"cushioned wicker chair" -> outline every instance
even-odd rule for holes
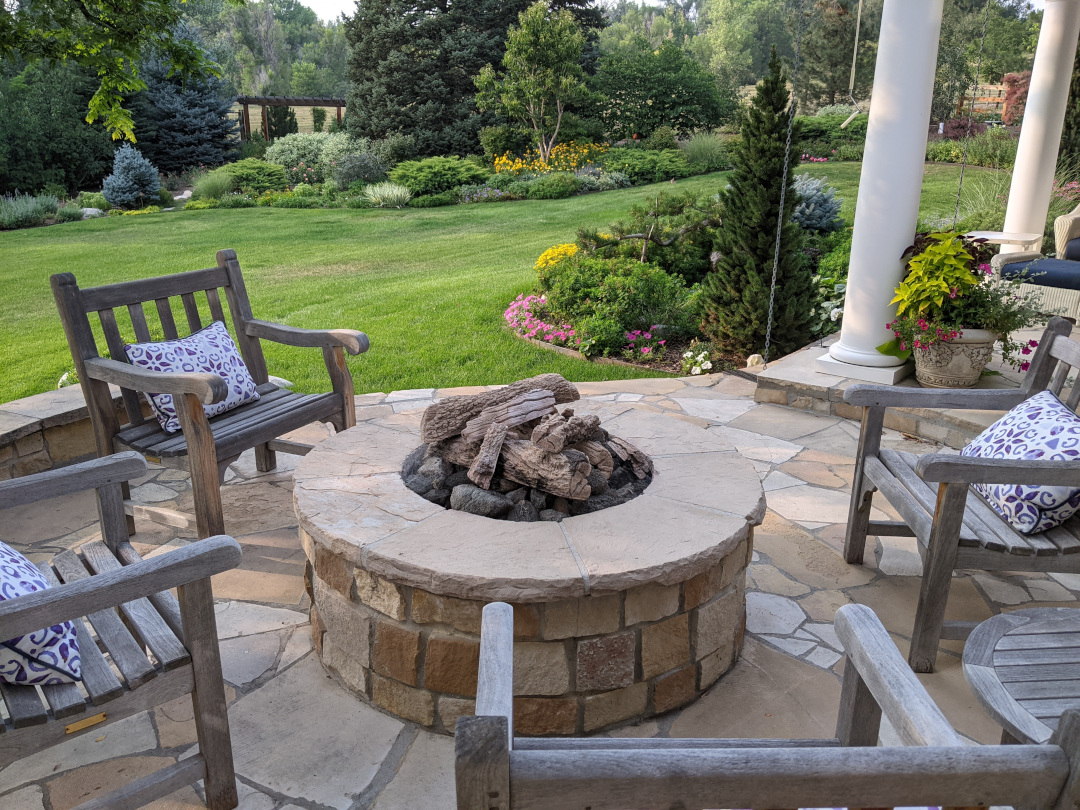
[[[1005,278],[1016,277],[1026,272],[1032,278],[1032,283],[1023,285],[1024,291],[1036,291],[1040,293],[1042,310],[1046,312],[1057,312],[1075,321],[1080,318],[1080,205],[1073,211],[1057,218],[1054,225],[1056,254],[1054,258],[1045,258],[1040,252],[1026,251],[999,254],[992,259],[992,267]]]

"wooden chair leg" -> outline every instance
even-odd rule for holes
[[[945,616],[945,611],[959,544],[959,536],[966,507],[967,485],[963,483],[940,483],[934,518],[924,563],[924,568],[908,660],[914,671],[924,673],[933,671]]]
[[[872,747],[877,745],[880,732],[882,710],[854,665],[848,660],[845,664],[837,723],[836,736],[842,746],[849,747],[859,746]]]
[[[195,395],[186,394],[173,396],[182,430],[188,446],[188,455],[198,535],[200,539],[224,533],[223,510],[219,482],[219,473],[213,436],[200,401]]]
[[[227,711],[227,706],[216,629],[211,583],[209,579],[201,579],[178,588],[179,604],[185,632],[186,645],[191,655],[194,680],[192,696],[199,751],[205,759],[206,771],[204,786],[208,810],[231,810],[238,806],[238,800]]]
[[[269,443],[257,445],[255,448],[256,469],[261,472],[268,472],[273,470],[277,467],[276,452],[270,449]]]
[[[344,351],[340,346],[323,348],[324,361],[331,379],[333,390],[342,397],[342,412],[339,419],[335,416],[330,419],[339,432],[355,426],[355,407],[354,384],[346,363]]]
[[[876,455],[879,449],[885,408],[875,407],[866,407],[863,412],[862,423],[853,479],[848,521],[845,535],[844,560],[850,564],[862,564],[864,559],[865,545],[874,489],[865,476],[864,465],[867,454]]]

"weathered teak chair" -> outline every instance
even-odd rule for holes
[[[1070,711],[1049,745],[971,746],[956,732],[903,661],[889,635],[868,607],[850,604],[837,611],[836,628],[847,654],[836,739],[796,740],[759,739],[521,738],[512,736],[513,615],[509,604],[493,603],[484,607],[476,715],[458,719],[455,741],[457,810],[537,810],[659,808],[702,810],[706,808],[891,807],[905,806],[968,807],[1004,805],[1072,810],[1080,794],[1080,712]],[[881,715],[886,715],[905,747],[877,748]]]
[[[0,684],[0,692],[9,717],[0,721],[0,785],[7,765],[68,739],[87,734],[101,736],[102,724],[128,717],[189,693],[193,701],[199,753],[80,806],[81,810],[136,807],[203,779],[209,810],[230,810],[238,805],[210,578],[240,564],[240,546],[230,537],[218,536],[143,561],[128,541],[121,492],[121,483],[146,473],[146,462],[135,453],[125,453],[0,483],[0,510],[96,488],[102,540],[84,543],[77,553],[71,549],[38,566],[54,588],[0,602],[0,640],[12,638],[72,619],[77,630],[84,688],[76,684],[51,685],[38,688]],[[178,589],[179,602],[168,590]]]
[[[1020,461],[933,454],[920,457],[879,446],[886,407],[1008,410],[1047,388],[1060,396],[1072,368],[1080,368],[1080,343],[1070,338],[1071,324],[1056,317],[1048,325],[1021,387],[1013,389],[971,390],[852,385],[845,391],[845,403],[864,407],[845,541],[844,559],[850,563],[863,563],[866,535],[916,536],[923,563],[923,574],[909,656],[910,665],[918,672],[932,672],[940,639],[966,639],[975,623],[943,621],[953,570],[962,569],[1080,573],[1080,517],[1074,517],[1060,527],[1026,537],[1015,531],[968,485],[982,483],[1080,486],[1080,465],[1063,461]],[[874,492],[879,490],[902,517],[904,521],[871,521],[870,514]],[[1080,384],[1073,384],[1064,403],[1074,411],[1080,401]]]
[[[260,472],[276,467],[276,451],[305,454],[311,446],[278,439],[281,435],[317,421],[332,423],[339,432],[355,425],[353,382],[343,352],[355,355],[368,350],[367,335],[354,330],[310,330],[276,324],[253,318],[239,263],[233,250],[217,251],[218,267],[80,290],[72,273],[52,275],[53,291],[90,414],[99,457],[121,450],[135,450],[155,462],[190,471],[199,538],[224,532],[220,485],[228,466],[247,450],[254,447]],[[201,403],[221,402],[229,393],[223,379],[212,373],[161,373],[128,364],[114,309],[126,307],[138,343],[152,340],[144,305],[153,302],[164,338],[173,340],[179,336],[169,298],[179,297],[191,333],[203,328],[195,293],[204,293],[212,320],[225,322],[220,292],[224,290],[233,322],[235,341],[262,398],[207,420]],[[279,388],[270,381],[259,339],[300,347],[321,347],[334,392],[307,396]],[[172,394],[183,433],[167,434],[153,417],[145,418],[139,393]],[[190,525],[188,517],[176,511],[127,503],[127,511],[178,526]],[[129,423],[122,429],[113,406],[108,384],[120,386]],[[96,312],[111,359],[100,356],[89,315]]]

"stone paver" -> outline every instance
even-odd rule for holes
[[[747,573],[747,633],[742,655],[734,667],[695,703],[647,722],[606,732],[612,736],[832,737],[840,689],[841,651],[831,622],[838,606],[855,601],[874,608],[905,656],[919,588],[920,561],[911,538],[869,538],[865,566],[848,566],[840,557],[858,425],[839,418],[756,403],[754,381],[720,373],[693,378],[633,380],[581,384],[583,412],[597,399],[619,415],[620,433],[660,456],[642,413],[656,413],[706,439],[695,449],[703,461],[713,454],[736,453],[749,461],[765,489],[767,508]],[[242,810],[448,810],[453,807],[452,740],[382,714],[344,691],[313,653],[304,582],[305,562],[292,505],[294,457],[279,453],[279,470],[259,474],[249,452],[230,467],[223,493],[227,530],[237,535],[244,552],[242,567],[214,579]],[[15,762],[0,774],[0,806],[7,810],[58,810],[193,752],[194,728],[189,703],[182,699]],[[1080,589],[1080,575],[959,572],[954,578],[946,618],[979,622],[1003,610],[1042,604],[1074,604]],[[4,512],[0,537],[39,561],[96,536],[95,511],[90,496],[77,496]],[[937,672],[919,677],[957,729],[975,742],[997,742],[999,730],[976,703],[961,674],[958,642],[942,642]],[[356,397],[357,415],[414,446],[404,429],[435,398],[486,390],[473,387],[364,394]],[[677,481],[658,475],[651,497],[685,505],[714,490],[733,496],[739,485],[723,468],[711,463]],[[563,641],[553,639],[520,645],[520,660],[535,668],[533,690],[560,690],[582,672],[569,671]],[[137,485],[141,497],[190,509],[190,488],[185,473],[154,467]],[[163,553],[192,541],[193,535],[139,521],[133,543],[142,554]],[[394,471],[385,457],[374,455],[344,458],[324,494],[328,503],[349,487],[350,474]],[[941,448],[886,430],[882,444],[922,455]],[[159,810],[200,807],[199,788],[188,788],[153,806]],[[601,577],[612,549],[584,548],[583,563]],[[630,608],[664,612],[663,592]],[[744,513],[758,507],[729,497],[730,511]],[[305,441],[317,441],[329,433],[318,426],[305,430]],[[378,495],[380,508],[395,511],[390,491]],[[666,527],[657,519],[650,537],[664,540]],[[878,497],[878,517],[898,517]],[[589,717],[598,718],[613,707],[597,705]],[[402,512],[403,527],[421,518]],[[577,562],[567,561],[569,574],[576,574]],[[895,740],[886,725],[881,740]]]

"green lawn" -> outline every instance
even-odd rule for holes
[[[518,341],[503,328],[502,312],[514,297],[533,288],[535,258],[550,245],[573,240],[580,226],[601,226],[624,216],[631,204],[661,190],[680,189],[713,194],[724,181],[720,174],[556,201],[530,201],[397,211],[268,209],[214,210],[95,220],[0,234],[0,369],[0,403],[50,389],[72,365],[49,288],[49,274],[70,270],[83,287],[212,266],[216,249],[234,248],[240,260],[256,316],[294,326],[359,328],[370,335],[372,350],[349,361],[358,392],[505,383],[533,374],[555,371],[575,381],[649,376],[647,372],[574,360]],[[265,343],[271,372],[296,382],[302,391],[327,390],[328,383],[318,350],[289,349]],[[951,212],[958,167],[929,166],[924,191],[924,212]],[[829,177],[844,199],[844,216],[852,220],[860,164],[814,164],[798,169]]]

